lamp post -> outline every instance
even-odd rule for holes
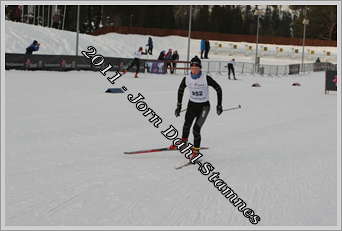
[[[79,32],[80,28],[79,30],[80,13],[80,5],[78,5],[77,8],[77,20],[76,24],[77,22],[76,29],[76,56],[78,56],[79,42]]]
[[[306,27],[309,23],[309,20],[305,18],[304,17],[302,24],[303,22],[304,28],[303,33],[303,37],[302,52],[301,67],[301,72],[302,72],[306,71],[304,69],[304,57],[305,39],[306,31]]]
[[[187,46],[188,44],[187,51],[187,60],[188,61],[186,62],[189,62],[190,56],[190,47],[191,33],[191,29],[192,13],[192,5],[190,5],[189,10],[189,20],[188,35],[188,42]],[[186,63],[188,64],[187,65],[186,74],[188,74],[189,64],[189,63]]]
[[[258,54],[258,50],[259,34],[259,21],[260,17],[263,13],[263,11],[259,9],[258,8],[255,12],[255,15],[257,15],[257,29],[256,40],[256,44],[255,61],[255,65],[254,72],[257,72],[257,68],[259,65]]]

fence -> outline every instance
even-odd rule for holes
[[[29,56],[22,54],[13,54],[6,53],[5,58],[5,69],[32,70],[45,70],[58,71],[81,70],[97,70],[104,65],[96,67],[90,64],[81,56],[57,55],[33,55]],[[280,65],[270,65],[260,64],[256,66],[254,63],[237,62],[235,65],[235,73],[247,73],[252,74],[256,73],[262,75],[279,76],[297,74],[300,72],[300,64]],[[222,61],[202,60],[202,73],[227,73],[228,71],[226,61]],[[310,63],[304,64],[302,72],[311,72],[331,70],[337,70],[337,64],[325,63]],[[111,71],[117,70],[121,70],[126,67],[131,63],[132,59],[122,58],[106,57],[105,59],[107,63],[111,63],[112,66]],[[182,61],[177,61],[177,69],[186,70],[188,62]],[[145,63],[154,62],[157,60],[142,60],[139,72],[145,72]],[[160,63],[164,61],[156,61]],[[133,68],[131,71],[135,71]],[[163,66],[162,68],[167,68]]]
[[[97,71],[104,68],[109,63],[113,66],[108,70],[111,71],[121,70],[126,67],[131,63],[133,59],[125,58],[108,57],[104,57],[105,61],[102,65],[98,66],[93,65],[89,63],[87,59],[82,56],[62,55],[40,55],[36,54],[32,55],[19,54],[15,53],[5,53],[5,69],[8,70],[12,69],[21,70],[35,70],[58,71],[85,70],[90,71]],[[140,65],[139,72],[145,72],[145,65],[143,61]],[[134,72],[135,70],[135,66],[129,71]]]
[[[254,63],[240,62],[236,62],[234,69],[236,73],[241,73],[253,74],[255,73],[263,75],[278,76],[293,74],[298,74],[300,71],[300,64],[282,65],[275,65],[259,64],[256,67]],[[227,65],[227,61],[216,61],[202,60],[202,72],[207,73],[220,73],[220,74],[228,72]],[[312,72],[330,70],[336,70],[337,66],[336,64],[326,63],[305,63],[302,72]]]

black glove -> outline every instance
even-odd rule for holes
[[[177,107],[175,111],[175,116],[178,117],[180,116],[181,109],[182,105],[179,103],[177,103]]]
[[[217,105],[216,110],[217,108],[217,114],[220,115],[223,111],[222,106],[221,105]]]

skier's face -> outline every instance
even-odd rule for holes
[[[199,74],[201,70],[201,68],[197,66],[191,66],[191,73],[194,74]]]

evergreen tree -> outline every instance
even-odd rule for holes
[[[291,33],[292,19],[290,12],[284,11],[283,11],[281,15],[281,18],[279,24],[278,31],[277,29],[276,34],[277,36],[288,37],[292,37]]]
[[[200,7],[199,13],[197,19],[194,24],[194,30],[203,31],[208,31],[209,27],[208,20],[209,22],[209,9],[208,5],[204,5]]]
[[[297,15],[293,23],[294,35],[295,37],[300,38],[303,36],[303,19],[306,18],[309,20],[309,25],[307,25],[307,31],[306,38],[322,39],[337,40],[337,9],[336,5],[312,5],[308,6],[291,6],[290,9]]]
[[[242,27],[243,21],[241,7],[239,6],[234,6],[232,10],[232,20],[227,22],[230,23],[231,23],[231,29],[232,33],[237,34],[241,34],[243,32]]]
[[[280,17],[279,10],[277,5],[273,5],[272,8],[271,25],[271,35],[275,36],[278,34],[280,27],[279,29],[280,25]]]
[[[265,14],[262,16],[260,16],[259,33],[265,35],[272,35],[272,11],[270,6],[266,6]]]
[[[247,5],[244,10],[243,16],[242,29],[242,34],[252,34],[253,32],[254,25],[255,20],[253,15],[252,8],[250,5]]]

